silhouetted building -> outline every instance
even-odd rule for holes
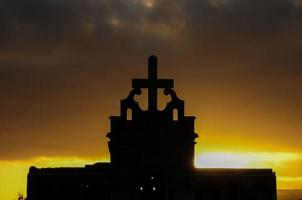
[[[121,111],[120,116],[111,116],[111,131],[106,135],[109,139],[108,143],[111,159],[111,163],[97,163],[93,165],[87,165],[83,168],[45,168],[39,169],[31,166],[28,176],[27,196],[29,200],[57,200],[64,199],[81,200],[86,199],[115,200],[216,200],[276,200],[276,180],[275,173],[270,169],[197,169],[193,167],[195,138],[199,136],[194,131],[194,123],[195,117],[184,115],[184,102],[178,98],[173,89],[173,79],[157,79],[157,58],[153,55],[149,59],[149,68],[148,79],[132,79],[133,88],[128,97],[121,101]],[[142,88],[148,88],[148,110],[142,110],[134,99],[134,95],[140,95]],[[171,100],[161,112],[157,108],[157,93],[159,88],[164,88],[164,94],[170,96]]]

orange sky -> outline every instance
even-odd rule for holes
[[[259,96],[244,96],[243,92],[234,92],[232,87],[226,89],[227,85],[223,84],[220,89],[213,87],[211,90],[207,88],[199,89],[193,85],[187,88],[185,82],[181,83],[184,77],[177,79],[178,73],[172,72],[170,76],[165,74],[165,78],[176,76],[176,89],[182,98],[186,100],[186,114],[197,116],[195,129],[199,136],[197,140],[195,163],[196,167],[272,168],[277,174],[278,189],[291,189],[302,188],[302,153],[299,144],[299,127],[296,121],[294,113],[290,114],[283,111],[290,108],[271,109],[276,101],[268,102],[256,101]],[[101,95],[98,86],[85,85],[77,87],[87,87],[73,97],[77,103],[72,102],[72,98],[62,93],[57,96],[67,101],[54,108],[51,119],[47,113],[40,112],[31,118],[27,119],[30,123],[23,127],[12,129],[10,135],[6,135],[7,142],[1,148],[5,151],[1,152],[3,158],[0,162],[1,189],[0,194],[1,199],[12,199],[19,192],[26,193],[26,175],[30,166],[34,165],[40,167],[71,166],[83,166],[89,163],[109,160],[105,134],[109,131],[109,121],[108,116],[119,114],[119,100],[125,97],[130,88],[130,77],[128,81],[118,83],[110,88],[112,95]],[[133,77],[144,77],[146,73],[135,72],[124,72],[127,78],[133,73]],[[143,108],[148,107],[144,101],[145,91],[142,96],[137,98]],[[158,107],[163,108],[167,99],[160,95],[161,101]],[[116,76],[112,73],[112,79],[120,79],[121,72]],[[166,68],[160,64],[160,73]],[[51,102],[47,100],[45,106],[53,103],[53,98]],[[110,99],[111,102],[101,101],[105,98]],[[141,68],[146,69],[145,62],[143,62]],[[89,87],[96,91],[90,93]],[[14,121],[14,123],[25,123],[22,121]],[[194,93],[195,89],[202,93]],[[221,90],[217,94],[214,90]],[[41,107],[36,109],[37,113]]]
[[[260,167],[272,168],[277,172],[279,188],[302,188],[302,149],[301,145],[302,137],[302,58],[301,54],[302,42],[302,5],[300,0],[268,0],[264,1],[246,0],[189,0],[168,0],[163,2],[156,0],[140,0],[84,1],[72,0],[61,1],[43,0],[4,0],[0,5],[0,196],[1,200],[10,200],[19,192],[25,192],[26,173],[30,165],[45,166],[81,166],[88,162],[99,160],[108,160],[107,140],[105,136],[109,129],[109,116],[119,114],[119,100],[127,96],[131,86],[131,79],[146,77],[146,58],[153,53],[159,57],[159,78],[175,78],[175,90],[186,103],[186,115],[196,116],[196,131],[199,135],[196,147],[196,167]],[[161,108],[168,101],[160,94]],[[142,97],[137,98],[143,108]]]

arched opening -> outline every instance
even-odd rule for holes
[[[138,103],[141,110],[146,111],[148,110],[148,90],[146,89],[141,89],[141,94],[139,95],[135,95],[134,97],[134,101],[136,101]]]
[[[173,109],[173,121],[178,121],[178,110],[177,109]]]
[[[162,111],[163,110],[166,108],[168,103],[172,101],[171,95],[168,94],[167,96],[164,92],[165,89],[158,89],[158,110]]]
[[[131,119],[132,121],[132,116],[133,112],[132,114],[132,109],[128,108],[130,109],[127,109],[126,116],[126,120],[130,121]]]

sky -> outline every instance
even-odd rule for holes
[[[242,167],[273,168],[277,174],[278,188],[302,188],[302,36],[302,0],[104,0],[0,0],[0,178],[0,199],[11,200],[20,192],[25,193],[26,185],[26,176],[29,166],[34,165],[39,167],[56,166],[83,166],[87,163],[109,160],[106,135],[109,131],[109,116],[119,114],[119,100],[125,98],[131,90],[131,78],[143,78],[147,76],[147,57],[154,53],[159,59],[159,78],[175,78],[175,89],[181,99],[185,99],[186,115],[196,116],[195,130],[199,135],[197,141],[195,167]],[[161,93],[161,109],[167,101]],[[141,107],[147,106],[142,102],[143,97],[138,97]]]

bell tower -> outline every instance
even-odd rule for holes
[[[173,89],[174,85],[173,79],[158,79],[157,74],[157,56],[150,56],[148,60],[148,79],[132,79],[132,89],[127,98],[121,100],[120,116],[111,116],[111,131],[107,134],[113,172],[123,179],[132,179],[139,183],[154,178],[163,180],[162,174],[173,177],[179,174],[185,174],[192,171],[193,167],[195,138],[199,136],[194,131],[194,121],[195,117],[184,115],[184,101],[179,99]],[[134,99],[135,95],[140,95],[142,88],[148,88],[148,110],[143,111]],[[164,95],[170,95],[172,100],[166,104],[165,110],[159,111],[157,108],[157,96],[159,87],[164,89]],[[177,113],[177,120],[173,119],[173,114]],[[132,114],[132,117],[127,119],[127,115]],[[119,184],[124,180],[118,180]]]

